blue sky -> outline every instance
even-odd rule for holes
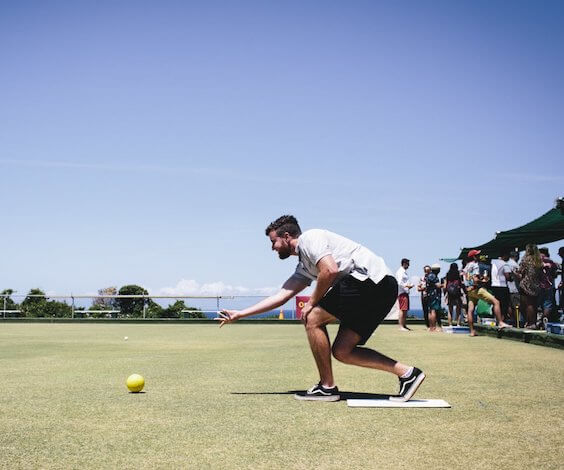
[[[102,287],[138,283],[154,293],[263,293],[279,286],[294,269],[295,257],[282,263],[271,250],[263,228],[280,214],[295,213],[304,229],[321,226],[363,243],[385,259],[394,272],[403,256],[412,259],[411,273],[418,274],[424,265],[459,253],[459,248],[488,242],[496,231],[520,226],[550,209],[563,192],[564,116],[564,3],[557,1],[506,1],[204,2],[1,2],[0,7],[0,167],[3,216],[1,289],[11,287],[23,293],[36,286],[52,293],[91,293]]]

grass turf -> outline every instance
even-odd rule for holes
[[[415,398],[442,398],[451,403],[453,409],[349,409],[345,403],[297,402],[289,391],[311,387],[318,377],[301,325],[233,324],[219,330],[216,325],[62,324],[0,324],[0,430],[0,466],[4,468],[335,468],[475,468],[561,468],[564,448],[562,410],[564,383],[564,355],[562,350],[491,338],[426,333],[421,326],[410,333],[402,333],[392,326],[381,326],[367,345],[404,362],[417,364],[428,376]],[[333,362],[340,390],[388,394],[397,392],[397,379],[389,374]],[[141,373],[146,379],[145,393],[129,394],[124,382],[131,373]],[[330,333],[333,338],[337,327],[330,326]]]

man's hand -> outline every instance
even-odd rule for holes
[[[302,309],[302,316],[301,318],[303,323],[306,324],[307,324],[307,317],[312,310],[314,308],[313,307],[309,302],[307,303],[306,303]]]
[[[219,321],[220,323],[219,327],[221,328],[222,326],[226,324],[235,322],[240,316],[239,311],[235,310],[226,310],[224,309],[219,312],[218,313],[219,316],[213,319]]]

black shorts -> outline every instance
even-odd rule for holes
[[[500,303],[500,307],[502,316],[506,315],[508,308],[510,304],[510,295],[508,287],[497,287],[493,286],[489,288],[491,292],[494,296]]]
[[[398,285],[396,280],[392,275],[385,276],[377,285],[370,279],[362,281],[348,275],[335,284],[320,301],[318,305],[340,320],[341,327],[350,329],[360,335],[362,339],[358,344],[363,345],[391,310],[397,298],[398,292]]]

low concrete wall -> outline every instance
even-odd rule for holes
[[[564,335],[560,335],[549,333],[542,331],[528,330],[513,328],[497,329],[499,328],[482,325],[475,325],[475,329],[481,334],[495,337],[501,339],[509,339],[542,346],[555,347],[555,348],[564,349]]]

